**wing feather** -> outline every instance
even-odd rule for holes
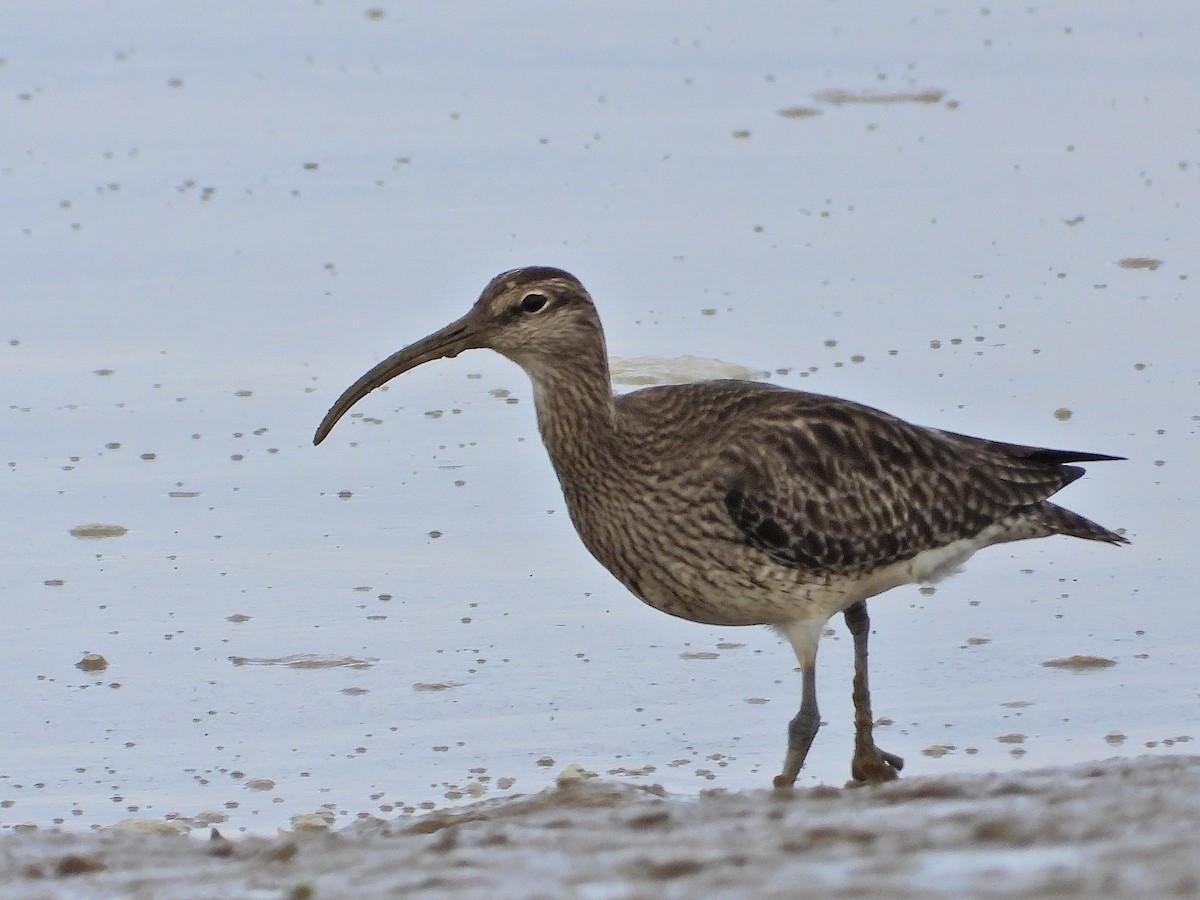
[[[721,482],[726,510],[746,541],[783,564],[821,573],[846,574],[914,557],[921,552],[976,536],[993,524],[1011,522],[1081,475],[1083,470],[1065,463],[1116,458],[995,442],[913,425],[877,410],[833,398],[807,395],[803,409],[782,401],[760,411],[766,420],[732,437],[721,457]]]

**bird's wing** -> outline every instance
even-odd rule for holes
[[[802,409],[784,399],[761,411],[752,427],[730,434],[716,473],[728,515],[746,541],[786,565],[832,574],[898,561],[979,533],[992,524],[1012,519],[1024,508],[1033,507],[1083,473],[1065,462],[1098,457],[987,441],[913,425],[881,412],[846,401],[808,395]]]

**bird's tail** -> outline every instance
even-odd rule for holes
[[[1118,545],[1131,543],[1127,538],[1069,510],[1045,500],[1038,507],[1048,534],[1059,534]]]

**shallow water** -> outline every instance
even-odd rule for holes
[[[603,15],[526,3],[464,17],[462,9],[265,5],[215,18],[198,2],[162,8],[131,0],[94,8],[45,3],[1,12],[5,293],[0,331],[5,479],[0,594],[7,612],[0,823],[88,829],[132,816],[266,832],[312,812],[343,823],[544,788],[567,763],[682,792],[763,787],[775,773],[799,692],[790,650],[764,629],[715,629],[672,620],[636,603],[578,545],[537,434],[527,380],[505,360],[479,352],[417,370],[360,404],[319,449],[310,435],[339,392],[379,358],[461,314],[495,271],[533,262],[568,267],[593,290],[626,384],[669,377],[675,359],[689,356],[869,403],[922,423],[1008,440],[1128,455],[1129,462],[1096,465],[1061,497],[1064,504],[1132,537],[1127,549],[1056,539],[988,550],[936,590],[900,589],[874,602],[873,683],[880,742],[918,775],[1007,770],[1125,755],[1195,752],[1197,691],[1194,525],[1200,375],[1194,351],[1200,161],[1194,157],[1190,4],[1099,11],[1058,3],[1013,11],[843,4],[824,8],[631,5]],[[825,720],[801,784],[842,783],[850,752],[849,642],[837,622],[819,670]],[[1109,667],[1045,666],[1078,655],[1112,661]]]
[[[332,834],[314,817],[275,836],[228,838],[218,830],[182,837],[168,824],[135,819],[95,833],[23,832],[7,835],[0,865],[0,886],[11,900],[112,896],[138,898],[381,897],[386,896],[459,897],[902,897],[1191,896],[1198,881],[1200,757],[1174,756],[985,775],[926,775],[864,790],[712,791],[692,800],[606,780],[569,779],[530,795],[478,802],[411,820],[358,822]]]

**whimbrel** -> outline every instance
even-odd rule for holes
[[[466,316],[383,360],[347,389],[327,413],[313,439],[318,445],[351,407],[374,389],[420,364],[476,348],[493,349],[521,366],[532,380],[538,425],[576,530],[591,554],[636,596],[656,609],[687,620],[718,626],[769,625],[787,638],[796,653],[802,676],[801,708],[787,728],[787,751],[777,787],[793,786],[819,727],[815,667],[819,638],[828,620],[840,611],[853,637],[855,740],[850,774],[860,783],[893,780],[904,760],[875,746],[868,680],[868,598],[903,584],[934,581],[957,570],[977,550],[993,544],[1060,534],[1118,545],[1127,539],[1046,499],[1085,473],[1074,462],[1116,460],[1120,457],[1007,444],[914,425],[862,404],[762,383],[731,379],[653,387],[613,396],[604,333],[591,297],[576,277],[557,268],[531,266],[495,276]]]

